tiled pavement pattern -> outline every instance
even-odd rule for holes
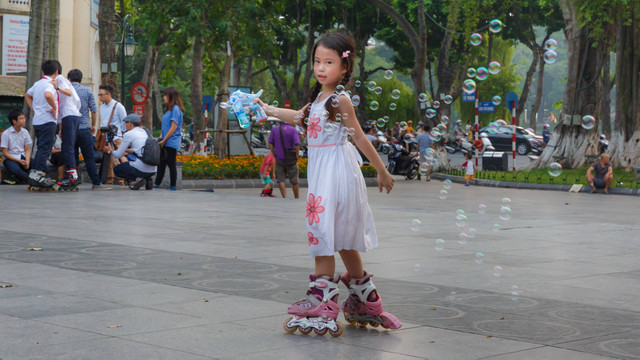
[[[303,200],[258,198],[256,190],[227,190],[214,192],[122,191],[100,192],[82,191],[76,194],[30,194],[20,187],[0,186],[0,287],[0,306],[0,359],[296,359],[300,358],[381,359],[640,359],[640,238],[637,220],[638,199],[633,197],[482,188],[454,185],[445,201],[438,198],[442,182],[421,183],[400,181],[390,196],[368,189],[380,239],[380,248],[363,255],[367,270],[373,273],[387,310],[403,320],[404,328],[394,331],[348,327],[340,338],[284,334],[281,327],[288,304],[303,296],[313,261],[306,255]],[[462,231],[477,227],[477,235],[461,245],[455,219],[456,209],[465,209],[468,219]],[[497,219],[502,197],[511,197],[512,220]],[[476,213],[480,202],[489,206],[486,215]],[[437,237],[446,240],[442,251],[434,248]],[[423,223],[412,228],[411,219],[419,219]],[[499,231],[491,231],[495,222],[502,224]]]

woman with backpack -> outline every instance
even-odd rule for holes
[[[161,184],[164,176],[166,166],[169,166],[170,180],[170,190],[176,190],[177,173],[176,162],[177,151],[181,148],[181,129],[183,121],[184,106],[177,89],[173,87],[164,89],[163,98],[165,105],[165,112],[162,118],[161,131],[161,136],[159,141],[162,151],[155,181],[155,189]]]

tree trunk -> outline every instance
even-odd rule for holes
[[[564,31],[567,45],[568,67],[568,77],[565,90],[560,125],[556,127],[549,143],[539,160],[535,165],[543,167],[557,160],[566,168],[576,168],[584,166],[588,162],[583,155],[597,153],[597,123],[595,129],[587,130],[580,126],[581,118],[585,115],[592,115],[596,113],[597,96],[600,83],[597,78],[601,74],[597,64],[602,58],[602,47],[594,47],[593,40],[589,38],[589,27],[580,25],[577,18],[577,8],[574,0],[559,0],[565,22],[565,27]],[[564,158],[553,158],[560,156]]]
[[[102,72],[101,79],[101,84],[110,84],[113,88],[112,98],[119,98],[120,93],[118,83],[117,72],[112,72],[112,64],[118,64],[116,49],[116,45],[114,41],[114,36],[117,32],[118,28],[115,15],[115,0],[101,0],[99,6],[99,24],[100,60],[101,64],[105,64],[107,72]]]
[[[223,158],[228,156],[227,145],[227,133],[223,132],[224,130],[228,130],[228,109],[219,107],[218,110],[218,121],[216,129],[220,131],[215,133],[214,146],[214,152],[218,157]],[[218,95],[217,103],[228,102],[229,96],[229,85],[231,70],[231,64],[233,61],[234,54],[232,50],[226,53],[227,55],[224,66],[220,75],[220,92]],[[210,59],[214,59],[213,54],[209,54]]]
[[[392,19],[397,22],[398,26],[402,29],[413,47],[415,61],[413,69],[411,71],[411,76],[414,86],[414,99],[419,118],[424,123],[434,123],[426,117],[425,112],[420,111],[420,105],[419,94],[425,92],[424,76],[425,78],[425,69],[427,61],[426,53],[427,47],[427,32],[425,18],[425,13],[424,0],[418,0],[416,11],[419,24],[419,33],[414,29],[410,22],[405,19],[400,13],[387,3],[381,0],[369,0],[373,4],[388,15]]]
[[[203,87],[202,83],[203,65],[203,49],[202,38],[200,35],[195,38],[193,48],[193,60],[191,86],[191,98],[193,118],[192,120],[194,137],[194,152],[196,153],[200,151],[200,144],[203,142],[204,134],[199,131],[205,128],[202,110],[203,106],[202,101],[202,97]]]
[[[539,60],[538,58],[539,65],[538,76],[536,82],[537,87],[536,92],[536,99],[534,104],[532,108],[531,126],[530,127],[535,130],[537,124],[536,122],[537,116],[534,115],[538,113],[542,100],[543,94],[543,89],[544,71],[545,63],[542,57],[542,52],[538,51]],[[520,123],[518,118],[515,119],[518,126]]]
[[[531,47],[532,55],[532,60],[529,68],[526,74],[525,82],[518,100],[518,105],[516,109],[516,118],[518,122],[522,113],[524,112],[528,98],[532,82],[533,75],[535,72],[538,64],[540,60],[539,51],[537,47]],[[535,124],[535,118],[536,117],[532,116],[531,124]],[[534,129],[536,127],[530,126]]]
[[[616,114],[613,133],[609,149],[612,156],[612,164],[617,167],[623,167],[628,170],[633,166],[640,164],[640,95],[639,87],[640,83],[640,20],[637,14],[638,10],[637,5],[631,4],[631,20],[627,23],[621,19],[617,19],[616,41]]]
[[[449,94],[455,99],[459,96],[459,92],[456,90],[460,88],[460,83],[462,79],[459,78],[460,72],[460,67],[456,64],[452,67],[450,63],[451,49],[453,38],[451,34],[455,32],[459,17],[460,1],[453,1],[450,7],[450,13],[447,20],[447,29],[439,50],[437,62],[437,69],[438,87],[435,93],[431,90],[433,101],[438,100],[438,94]],[[447,104],[442,101],[436,117],[428,120],[432,127],[441,121],[442,116],[450,117],[451,111],[451,107],[455,103]]]
[[[164,56],[159,56],[159,58],[156,69],[156,76],[154,76],[153,84],[155,97],[154,105],[155,107],[155,115],[156,115],[154,123],[161,126],[161,119],[163,115],[163,98],[162,89],[160,89],[158,82],[158,78],[157,74],[161,73],[163,68],[166,57]]]
[[[302,95],[298,105],[300,108],[306,104],[310,95],[311,81],[313,73],[313,69],[312,52],[315,39],[315,24],[313,20],[315,16],[308,16],[309,20],[308,29],[306,49],[305,60],[306,58],[305,71],[305,76],[303,82]],[[311,7],[309,7],[309,11],[311,12]]]
[[[44,59],[58,59],[58,53],[59,0],[36,0],[31,2],[29,32],[27,62],[27,78],[25,92],[37,81],[41,78],[41,65]],[[28,105],[24,101],[23,110],[27,119],[26,127],[31,129],[32,117]]]
[[[602,128],[602,132],[607,138],[611,138],[611,91],[614,83],[611,81],[610,68],[610,56],[606,56],[603,64],[602,79],[602,86],[601,84],[602,93],[599,97],[600,99],[598,112],[600,121]]]
[[[149,45],[147,48],[147,56],[146,58],[142,81],[147,87],[147,89],[153,89],[154,81],[157,76],[157,67],[158,55],[161,47],[157,45],[153,46]],[[142,118],[143,124],[147,129],[151,129],[153,124],[153,101],[147,101],[144,106],[145,106],[145,110],[144,114]],[[158,115],[162,116],[162,113]]]

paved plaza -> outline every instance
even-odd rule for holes
[[[27,359],[507,359],[640,359],[640,230],[638,197],[492,188],[453,184],[445,200],[438,197],[444,183],[398,180],[390,195],[368,188],[381,246],[363,256],[366,271],[372,273],[387,310],[405,323],[399,331],[348,326],[340,338],[285,334],[282,328],[287,306],[304,295],[313,262],[308,256],[304,216],[306,188],[300,200],[258,197],[260,189],[227,189],[214,191],[128,191],[92,192],[84,185],[79,193],[28,194],[22,186],[0,186],[0,360]],[[499,210],[504,197],[511,199],[511,220]],[[456,220],[457,209],[465,210],[467,220]],[[488,206],[485,215],[478,212],[480,203]],[[342,285],[340,301],[347,291]]]

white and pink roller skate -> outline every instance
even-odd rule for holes
[[[316,277],[313,273],[310,277],[310,289],[307,293],[307,297],[289,306],[288,313],[295,316],[287,318],[283,325],[285,332],[289,333],[293,333],[297,330],[304,335],[309,334],[312,330],[318,335],[323,335],[329,332],[331,336],[336,337],[340,336],[343,332],[344,328],[340,322],[336,321],[340,308],[338,302],[338,290],[340,275],[336,273],[333,278],[326,276]]]
[[[372,275],[365,272],[363,279],[354,279],[350,278],[348,273],[343,274],[341,278],[342,282],[347,286],[349,293],[349,297],[342,304],[345,320],[351,325],[357,324],[363,327],[368,324],[374,327],[381,325],[387,329],[396,329],[401,328],[402,324],[397,317],[389,313],[383,311],[383,305],[380,297],[377,293],[375,285],[371,281]]]

